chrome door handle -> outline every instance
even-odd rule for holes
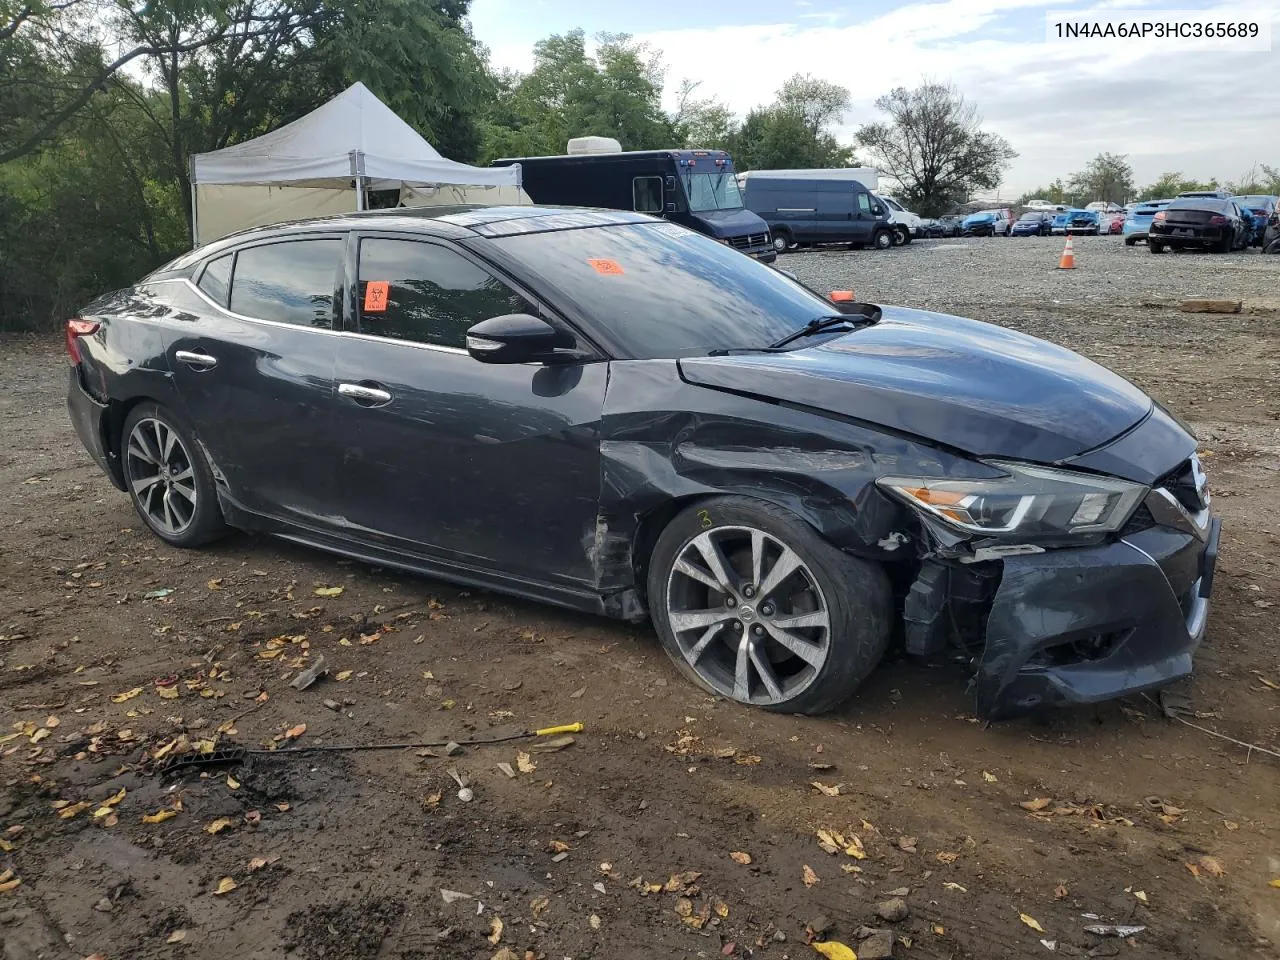
[[[392,400],[392,394],[386,390],[361,384],[347,383],[339,383],[338,388],[339,395],[349,398],[362,405],[382,405],[388,403]]]
[[[218,363],[217,358],[205,353],[179,350],[175,352],[175,358],[180,362],[199,369],[213,369]]]

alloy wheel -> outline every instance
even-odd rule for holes
[[[196,479],[189,452],[173,428],[159,419],[145,418],[137,422],[130,433],[126,449],[126,470],[130,487],[138,505],[155,527],[170,535],[181,535],[191,524],[195,516],[197,501]]]
[[[810,568],[793,549],[771,534],[749,526],[726,526],[704,531],[685,544],[668,576],[666,614],[680,653],[700,678],[718,693],[744,703],[767,706],[792,700],[814,683],[827,660],[831,639],[831,614],[825,596]]]

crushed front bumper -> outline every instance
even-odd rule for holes
[[[977,715],[992,721],[1048,706],[1092,703],[1162,686],[1190,674],[1193,654],[1204,634],[1218,550],[1220,522],[1205,509],[1193,514],[1163,490],[1155,489],[1145,503],[1153,522],[1113,543],[1006,558],[988,618],[984,653],[977,663],[972,687]]]

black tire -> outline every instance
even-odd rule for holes
[[[217,497],[212,474],[203,452],[188,424],[171,410],[148,400],[134,407],[125,419],[120,436],[120,453],[125,481],[135,508],[142,520],[157,537],[174,546],[186,548],[196,547],[213,540],[226,533],[227,529]],[[145,421],[157,422],[172,432],[177,441],[173,449],[181,454],[181,459],[191,470],[190,486],[194,491],[194,501],[188,521],[173,529],[166,529],[148,510],[139,491],[139,486],[151,481],[144,491],[149,493],[152,487],[165,486],[161,501],[169,497],[169,483],[147,472],[148,464],[133,453],[130,440],[139,424]]]
[[[910,229],[904,224],[899,224],[894,228],[898,238],[896,245],[906,246],[912,242],[912,234]]]
[[[1265,245],[1261,251],[1265,254],[1280,254],[1280,237],[1277,237]]]
[[[1148,246],[1152,254],[1163,254],[1165,251],[1165,245],[1157,241],[1148,240]]]
[[[876,250],[885,250],[895,245],[894,237],[891,231],[884,229],[879,229],[873,234],[872,245]]]
[[[786,228],[773,230],[772,244],[776,253],[782,253],[794,248],[795,244],[790,233]]]
[[[1235,236],[1234,233],[1229,236],[1222,239],[1216,246],[1211,248],[1214,252],[1223,253],[1229,253],[1234,250],[1235,242]]]
[[[1127,237],[1124,241],[1126,246],[1134,246],[1136,242],[1135,238],[1131,237]]]
[[[722,696],[734,697],[705,679],[683,654],[668,616],[675,563],[699,535],[742,527],[757,529],[795,553],[820,591],[830,622],[825,659],[815,667],[805,686],[784,700],[755,704],[774,712],[816,714],[828,711],[848,699],[881,660],[889,641],[893,603],[888,577],[878,564],[849,556],[822,538],[807,524],[783,508],[766,502],[738,496],[723,496],[700,501],[676,516],[659,536],[648,565],[647,584],[650,614],[662,645],[680,671],[700,687]],[[751,563],[748,555],[744,568],[742,557],[725,557],[735,575],[750,574]],[[747,603],[759,604],[761,612],[751,614],[758,619],[765,616],[766,597],[758,596],[753,601],[742,599],[737,608],[749,613]],[[733,638],[745,636],[740,630],[728,635],[729,645],[717,634],[711,645],[735,646]],[[730,601],[707,587],[696,587],[728,608]],[[713,599],[700,599],[699,603],[712,604]]]

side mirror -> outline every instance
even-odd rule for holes
[[[561,340],[561,335],[546,321],[528,314],[511,314],[489,318],[468,328],[466,339],[466,348],[471,357],[481,362],[498,364],[521,363],[550,359]]]

